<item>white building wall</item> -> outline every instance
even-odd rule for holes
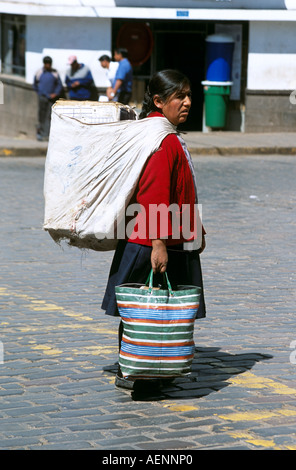
[[[250,22],[249,33],[248,75],[247,78],[247,88],[251,90],[294,90],[296,87],[296,30],[295,23],[291,22]]]
[[[53,60],[53,67],[57,69],[63,81],[68,67],[67,62],[70,55],[77,55],[78,62],[87,64],[91,70],[97,87],[108,86],[108,82],[103,68],[102,68],[98,59],[103,53],[111,54],[111,18],[105,18],[49,17],[42,16],[27,16],[27,23],[26,52],[26,81],[32,84],[36,71],[43,65],[42,60],[45,55],[50,55]]]
[[[176,0],[158,0],[157,5],[158,7],[183,8],[218,8],[218,7],[230,9],[278,9],[295,8],[295,0],[182,0],[184,1]],[[116,5],[119,7],[123,6],[124,7],[155,7],[155,0],[116,0]]]

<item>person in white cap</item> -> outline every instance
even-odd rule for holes
[[[69,98],[73,100],[83,101],[92,99],[92,91],[94,87],[94,82],[92,74],[88,66],[82,63],[78,63],[77,57],[75,55],[71,55],[68,59],[68,63],[70,67],[67,71],[65,81],[68,88]]]

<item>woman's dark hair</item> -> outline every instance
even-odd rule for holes
[[[181,92],[185,88],[190,87],[190,82],[188,78],[182,73],[176,70],[172,70],[171,69],[160,71],[155,73],[151,78],[144,96],[144,100],[142,106],[142,110],[139,116],[139,120],[145,118],[150,112],[154,111],[158,111],[158,109],[155,105],[153,99],[154,96],[157,95],[165,102],[169,97],[175,93]]]

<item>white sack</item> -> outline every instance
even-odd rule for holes
[[[118,220],[124,220],[126,208],[133,194],[145,162],[160,146],[167,134],[176,133],[176,129],[166,118],[157,117],[134,121],[130,120],[104,124],[87,124],[58,112],[57,108],[53,107],[50,136],[46,160],[44,185],[45,207],[44,229],[48,231],[54,240],[68,239],[69,243],[80,248],[90,248],[96,250],[114,250],[117,244],[117,238],[124,238],[124,234],[116,233]]]

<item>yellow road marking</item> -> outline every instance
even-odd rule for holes
[[[275,441],[266,439],[261,439],[248,432],[241,432],[237,431],[239,432],[230,432],[229,434],[231,437],[245,440],[247,442],[259,447],[269,448],[274,447],[276,447]]]
[[[61,323],[47,326],[41,325],[33,325],[18,327],[18,331],[25,333],[39,331],[41,327],[43,332],[49,331],[53,331],[57,329],[85,329],[97,333],[107,335],[118,335],[117,329],[112,330],[109,327],[105,328],[101,325],[96,328],[93,318],[65,308],[54,303],[47,302],[29,295],[13,291],[10,291],[6,288],[0,287],[0,296],[12,297],[24,299],[26,302],[25,306],[34,311],[47,312],[57,312],[65,317],[69,317],[75,319],[75,323],[68,323],[70,324]],[[116,345],[107,347],[101,346],[92,346],[71,350],[71,353],[75,355],[89,355],[112,354],[117,350],[117,343]],[[48,345],[36,345],[34,341],[34,346],[31,344],[31,349],[40,351],[46,355],[58,355],[63,353],[63,351]]]
[[[82,355],[80,354],[87,355],[96,355],[107,354],[111,354],[117,351],[117,347],[116,345],[114,346],[108,346],[110,347],[102,346],[89,346],[79,349],[74,349],[72,350],[73,354]]]
[[[227,380],[231,385],[244,387],[246,389],[263,390],[267,390],[274,394],[296,396],[296,389],[275,381],[269,378],[259,377],[248,371],[244,373],[233,377]],[[219,418],[232,423],[241,422],[268,420],[273,418],[288,417],[296,417],[296,408],[289,407],[291,408],[285,408],[273,410],[257,410],[237,412],[235,411],[232,413],[218,415]],[[293,445],[282,443],[281,447],[276,444],[273,439],[263,439],[256,436],[253,432],[245,431],[228,431],[229,435],[235,438],[241,439],[257,447],[270,448],[275,450],[282,449],[295,450]]]
[[[278,382],[276,382],[271,379],[257,376],[248,371],[244,373],[231,378],[227,380],[230,384],[240,385],[252,389],[262,389],[266,388],[278,394],[283,395],[296,395],[296,389],[287,386]]]
[[[54,304],[45,304],[44,306],[34,307],[34,306],[30,308],[35,311],[50,311],[59,310],[63,310],[63,307],[60,307]]]
[[[35,297],[29,295],[16,292],[12,291],[8,291],[8,289],[4,288],[0,288],[0,296],[10,296],[18,298],[22,298],[28,302],[27,307],[34,311],[42,311],[46,312],[55,311],[60,311],[63,315],[76,318],[83,321],[93,321],[93,318],[90,317],[77,312],[72,311],[65,308],[54,303],[50,303],[40,299],[36,299]]]
[[[228,421],[234,422],[245,421],[252,421],[263,420],[283,416],[296,416],[296,409],[291,409],[287,410],[287,409],[283,410],[279,409],[271,411],[261,410],[257,410],[242,412],[235,412],[222,415],[217,415],[222,419]]]
[[[36,350],[42,350],[42,352],[46,355],[57,355],[62,353],[64,351],[58,350],[60,349],[55,349],[49,346],[45,345],[37,345],[32,347],[31,348],[31,349]]]
[[[199,409],[199,407],[187,405],[176,405],[172,404],[170,405],[164,405],[164,407],[168,408],[172,411],[180,412],[184,412],[188,411],[197,410]]]
[[[97,333],[112,335],[117,335],[117,330],[103,327],[94,327],[93,318],[70,310],[56,304],[45,301],[26,294],[10,291],[6,288],[0,288],[0,296],[22,298],[27,302],[27,306],[30,310],[38,312],[57,312],[66,317],[74,318],[77,322],[68,324],[62,323],[44,327],[42,324],[42,331],[49,331],[59,328],[90,329]],[[284,395],[296,395],[296,389],[292,388],[268,378],[259,377],[248,371],[247,372],[231,377],[227,382],[234,386],[241,386],[247,389],[268,390],[275,394]],[[267,410],[257,410],[242,412],[236,412],[218,415],[220,419],[230,422],[267,420],[272,418],[283,417],[292,417],[296,416],[296,408],[287,408],[269,411]],[[228,431],[229,435],[235,438],[244,440],[249,443],[259,447],[270,448],[276,448],[275,442],[271,439],[262,439],[251,432]],[[75,355],[86,354],[92,355],[107,354],[112,354],[117,351],[117,345],[105,347],[103,346],[91,346],[72,350],[71,353]],[[62,353],[60,349],[47,345],[36,344],[32,341],[29,341],[32,349],[41,351],[46,355],[58,355]],[[169,408],[173,412],[183,412],[201,409],[199,406],[187,405],[173,403],[163,404],[162,406]],[[40,327],[31,325],[18,328],[19,331],[39,331]],[[296,450],[296,446],[283,444],[281,447],[290,450]],[[8,322],[2,322],[1,325],[8,325]],[[73,360],[72,356],[65,359],[68,360]],[[114,382],[113,376],[109,382]]]
[[[0,153],[6,156],[9,156],[13,154],[13,151],[9,149],[4,149],[6,148],[2,149],[2,153]]]

